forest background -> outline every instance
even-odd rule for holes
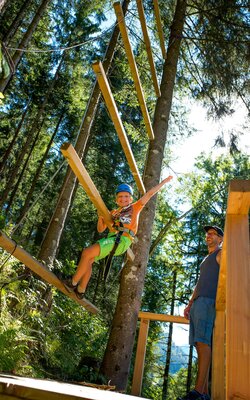
[[[117,105],[146,188],[152,187],[173,165],[176,148],[195,133],[189,122],[190,103],[199,104],[206,108],[209,119],[220,120],[234,113],[237,104],[249,112],[249,78],[247,74],[249,62],[249,14],[247,1],[159,1],[167,51],[166,60],[161,55],[152,1],[143,1],[161,93],[159,99],[155,95],[138,18],[136,2],[127,0],[123,4],[126,21],[156,139],[149,143],[121,38],[116,23],[108,19],[113,9],[112,1],[98,0],[94,2],[43,0],[1,1],[1,52],[10,62],[10,73],[1,76],[0,89],[4,96],[1,108],[0,164],[1,182],[1,229],[34,256],[43,261],[60,277],[71,275],[75,269],[81,249],[100,237],[96,231],[97,214],[82,188],[77,185],[60,152],[61,145],[66,141],[74,144],[108,208],[113,208],[115,187],[124,180],[136,188],[107,109],[101,97],[91,65],[95,60],[103,60]],[[200,262],[206,253],[202,226],[209,222],[224,227],[228,184],[231,179],[249,179],[249,156],[239,148],[239,141],[247,131],[247,121],[243,120],[239,130],[230,130],[226,151],[221,155],[203,153],[197,158],[192,172],[174,171],[175,183],[166,186],[141,217],[147,223],[139,228],[138,244],[132,247],[137,259],[134,264],[127,263],[121,272],[122,259],[117,258],[106,287],[100,278],[101,265],[95,265],[86,297],[101,310],[97,316],[90,315],[81,307],[33,274],[13,257],[1,252],[1,278],[0,370],[22,375],[69,381],[114,382],[120,390],[130,391],[137,334],[137,315],[139,309],[157,313],[173,314],[176,307],[185,305],[198,277]],[[147,398],[164,399],[183,394],[191,385],[195,361],[191,348],[187,358],[187,366],[170,375],[172,327],[154,322],[150,327],[142,395]],[[223,129],[215,139],[215,145],[226,148]],[[147,233],[147,240],[142,244],[142,232]],[[132,283],[125,279],[132,274],[134,278]],[[197,140],[203,141],[201,134]]]

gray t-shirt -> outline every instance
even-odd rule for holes
[[[220,249],[217,250],[210,254],[201,262],[200,267],[200,275],[196,287],[196,298],[201,296],[210,298],[215,300],[216,298],[217,287],[218,283],[219,269],[220,266],[216,260],[216,257]]]

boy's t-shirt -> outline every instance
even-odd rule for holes
[[[133,231],[135,235],[137,233],[139,218],[140,213],[144,206],[144,203],[143,205],[140,199],[138,201],[125,207],[117,209],[111,211],[111,215],[114,222],[120,222],[124,225],[122,226],[126,228]],[[126,231],[122,234],[131,238],[131,237]]]

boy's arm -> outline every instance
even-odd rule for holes
[[[152,188],[142,196],[140,200],[141,204],[145,205],[150,200],[152,196],[158,192],[161,188],[163,186],[173,178],[172,176],[168,176],[168,177],[161,181],[159,184]]]
[[[101,233],[107,228],[107,226],[104,220],[103,216],[99,215],[98,214],[97,230],[100,234]]]

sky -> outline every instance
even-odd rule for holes
[[[241,104],[235,105],[235,113],[231,116],[225,117],[217,122],[207,119],[207,110],[197,103],[191,104],[189,119],[189,125],[195,128],[197,132],[189,138],[185,140],[180,144],[171,147],[171,149],[176,158],[175,161],[171,162],[170,166],[175,172],[184,173],[189,172],[193,169],[195,158],[203,152],[207,154],[212,151],[215,157],[222,153],[228,152],[228,148],[214,149],[213,148],[216,137],[223,132],[226,144],[228,144],[229,132],[232,131],[238,131],[243,132],[242,126],[245,125],[244,133],[241,137],[239,144],[240,150],[250,155],[250,132],[246,130],[247,122],[247,112],[246,107]]]

